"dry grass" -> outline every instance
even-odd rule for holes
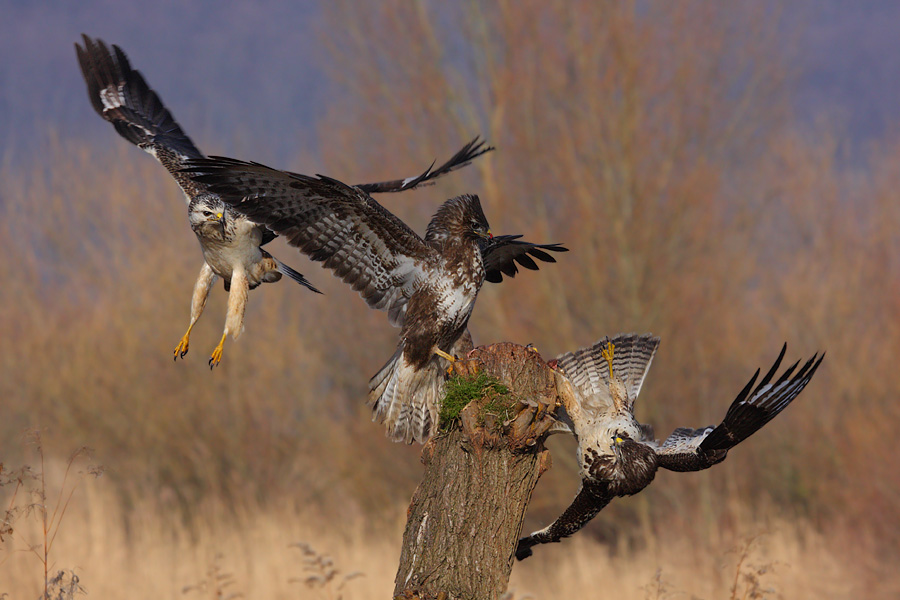
[[[103,480],[85,480],[68,513],[53,551],[54,570],[68,570],[77,576],[88,598],[130,597],[136,600],[164,598],[310,598],[355,600],[388,598],[393,586],[401,539],[403,506],[384,507],[396,521],[376,532],[360,517],[336,521],[322,518],[317,507],[276,505],[233,510],[212,500],[196,507],[198,517],[192,529],[179,526],[177,516],[150,500],[133,511],[126,512]],[[716,538],[686,539],[681,532],[663,530],[648,548],[616,553],[584,535],[537,551],[534,557],[514,566],[510,588],[518,599],[528,595],[538,600],[581,597],[654,598],[804,598],[889,597],[900,583],[896,574],[879,582],[867,582],[856,565],[845,560],[843,539],[823,537],[807,525],[773,521],[744,555],[748,541],[760,534],[760,522],[741,523],[740,532]],[[42,588],[42,568],[26,548],[28,540],[41,536],[40,524],[34,520],[19,521],[16,534],[4,543],[0,557],[0,592],[10,592],[10,598],[35,598]],[[751,589],[774,591],[761,596],[745,595]],[[737,595],[731,591],[739,571]],[[762,580],[754,589],[753,577]]]

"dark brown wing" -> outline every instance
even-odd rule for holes
[[[361,295],[372,308],[387,310],[392,324],[402,326],[407,301],[422,279],[428,277],[429,263],[437,254],[408,226],[359,189],[326,177],[313,177],[276,170],[259,164],[219,157],[191,160],[185,172],[220,196],[225,203],[254,222],[265,225],[313,260],[321,262]]]
[[[721,424],[715,427],[710,426],[702,429],[677,428],[657,450],[659,466],[674,471],[693,471],[705,469],[724,460],[729,450],[759,430],[787,407],[800,393],[809,382],[824,358],[814,355],[796,372],[799,361],[790,366],[775,383],[770,383],[786,353],[786,343],[773,366],[751,393],[752,388],[759,374],[759,369],[730,406]]]
[[[482,257],[486,274],[485,280],[492,283],[501,283],[504,274],[513,278],[518,272],[517,264],[529,270],[538,270],[538,265],[533,259],[537,259],[544,262],[555,263],[555,258],[548,252],[565,252],[569,250],[560,244],[536,244],[524,241],[520,241],[521,235],[500,235],[481,242]]]
[[[532,547],[539,544],[558,542],[564,538],[572,535],[581,529],[603,509],[607,506],[614,497],[603,483],[584,479],[581,488],[570,506],[550,525],[542,530],[536,531],[518,540],[515,556],[520,561],[532,555]]]
[[[92,106],[101,117],[110,122],[121,136],[153,156],[170,172],[182,190],[188,203],[199,194],[208,192],[204,186],[197,184],[181,171],[187,159],[204,157],[201,152],[184,132],[159,97],[148,85],[139,71],[132,69],[126,54],[116,45],[109,47],[101,40],[94,40],[83,34],[84,48],[75,43],[76,52]],[[268,230],[263,230],[262,246],[278,236]]]
[[[139,71],[132,69],[125,53],[115,44],[111,49],[101,40],[94,40],[83,34],[84,48],[75,43],[76,52],[91,103],[97,113],[112,124],[121,136],[152,155],[166,167],[179,183],[189,201],[200,190],[185,176],[179,172],[183,165],[183,161],[189,158],[203,158],[202,154],[181,128],[155,92],[149,87]]]
[[[399,192],[413,189],[424,184],[430,184],[439,177],[454,171],[467,165],[474,159],[495,149],[490,146],[484,147],[485,142],[477,137],[467,144],[445,163],[434,169],[434,163],[420,175],[403,179],[375,183],[359,184],[354,186],[369,194],[378,193]]]
[[[108,46],[101,40],[82,35],[84,47],[75,43],[76,52],[91,103],[97,113],[112,124],[121,136],[153,155],[169,169],[181,185],[191,187],[191,183],[178,172],[186,158],[202,158],[203,155],[181,128],[154,90],[150,88],[140,72],[132,68],[126,55],[118,45]],[[368,193],[399,192],[413,189],[467,165],[474,159],[495,149],[476,137],[446,162],[437,168],[430,167],[417,176],[382,182],[358,184],[359,188]],[[192,198],[196,191],[185,189],[186,195]]]

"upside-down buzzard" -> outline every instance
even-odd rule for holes
[[[520,560],[530,556],[534,545],[555,542],[576,533],[615,497],[637,494],[653,481],[658,467],[674,471],[700,471],[722,462],[729,450],[756,432],[788,406],[807,385],[824,357],[813,356],[798,370],[799,360],[791,366],[772,384],[773,379],[786,352],[786,343],[774,364],[754,389],[759,369],[733,401],[720,425],[697,429],[678,428],[660,445],[655,438],[652,427],[638,422],[633,416],[633,407],[659,343],[659,338],[648,335],[625,334],[559,357],[556,366],[571,384],[572,392],[559,417],[577,438],[582,486],[571,505],[552,524],[519,540],[515,556]]]

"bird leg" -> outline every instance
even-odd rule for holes
[[[192,320],[186,332],[176,347],[174,351],[174,358],[176,361],[179,356],[182,358],[187,354],[189,347],[189,340],[190,334],[196,320]]]
[[[211,288],[217,279],[217,277],[210,266],[204,262],[193,290],[191,309],[191,320],[187,331],[181,339],[174,352],[174,358],[183,357],[187,354],[189,347],[189,338],[193,327],[199,318],[205,306]]]
[[[245,273],[242,269],[234,269],[231,279],[225,328],[221,340],[214,350],[209,361],[210,370],[218,365],[221,360],[224,342],[230,332],[235,340],[240,334],[243,328],[243,320],[249,293],[249,282]]]
[[[615,346],[612,342],[608,342],[606,347],[601,352],[601,356],[608,362],[608,366],[611,380],[614,377],[612,364],[614,356],[614,350]]]
[[[453,372],[453,365],[458,359],[454,356],[451,355],[436,347],[434,350],[434,354],[446,359],[451,363],[446,370],[446,375],[451,376]]]
[[[215,347],[209,360],[209,365],[211,369],[218,365],[220,363],[223,353],[223,348],[227,335],[227,329],[221,339],[218,345]]]
[[[444,358],[451,362],[451,364],[457,361],[456,357],[453,356],[445,352],[438,348],[435,348],[434,352],[435,354]]]

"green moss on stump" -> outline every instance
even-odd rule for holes
[[[447,431],[458,418],[463,408],[473,401],[481,401],[479,413],[479,420],[483,426],[487,416],[494,418],[486,419],[494,423],[500,424],[512,418],[514,409],[517,403],[507,386],[503,385],[499,380],[483,372],[469,377],[455,376],[448,380],[444,398],[441,404],[440,415],[440,430]]]

